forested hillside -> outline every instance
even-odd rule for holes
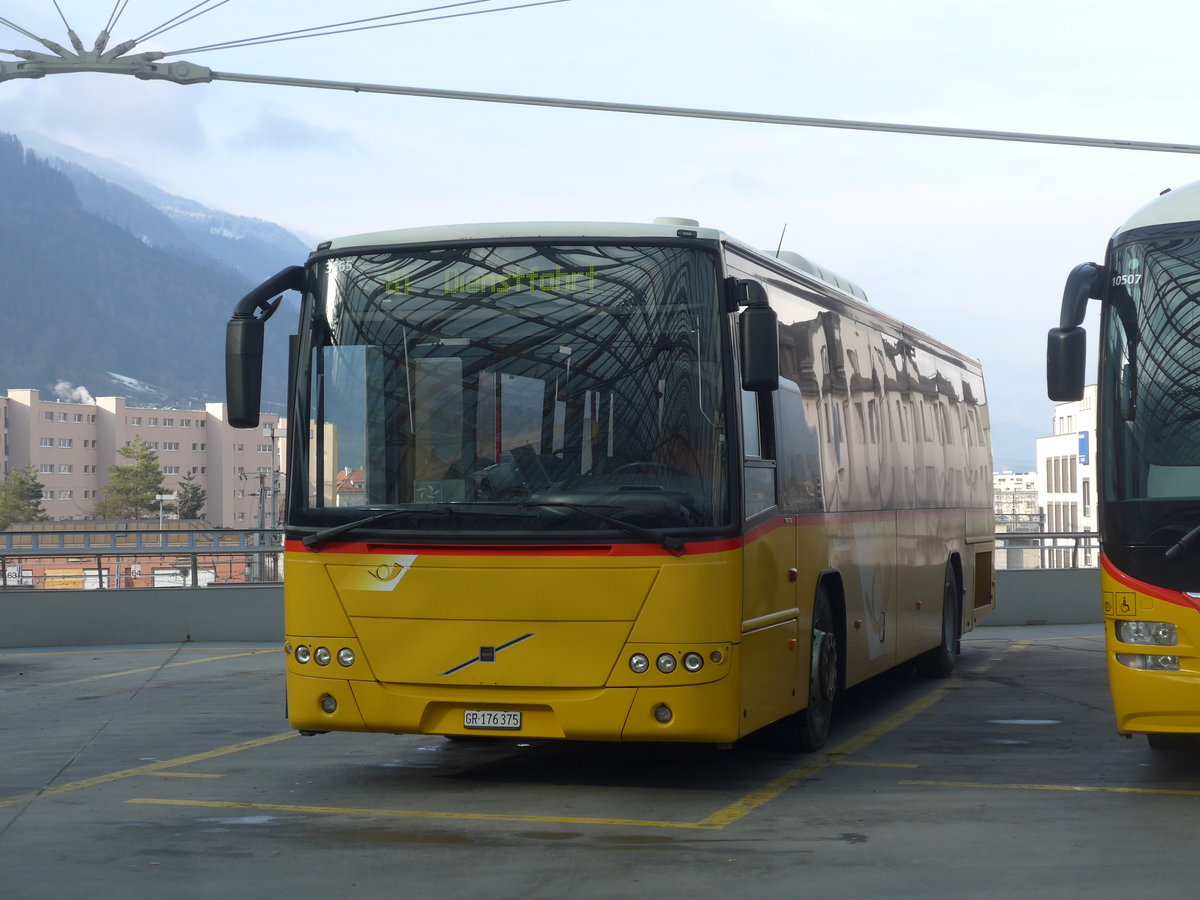
[[[66,174],[28,151],[11,135],[0,134],[0,388],[37,388],[49,399],[60,381],[83,387],[94,396],[121,395],[138,404],[180,407],[224,398],[223,352],[225,324],[237,300],[252,286],[251,279],[214,255],[161,212],[131,192],[82,171],[74,173],[87,199]],[[277,412],[285,385],[286,327],[273,330],[265,368],[264,407]],[[273,272],[274,260],[258,265],[258,279]]]

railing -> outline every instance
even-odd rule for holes
[[[1098,532],[1039,532],[1005,532],[996,534],[996,568],[1012,570],[1021,569],[1056,569],[1095,568],[1099,566],[1100,545]]]
[[[117,531],[52,531],[0,532],[0,590],[79,589],[120,589],[158,587],[214,587],[231,584],[278,582],[282,574],[283,531],[263,529],[225,530],[149,530]]]
[[[222,530],[201,531],[167,530],[85,532],[81,531],[0,532],[0,590],[77,589],[124,589],[154,587],[217,587],[228,584],[278,582],[282,576],[283,531],[266,529]],[[1099,536],[1094,532],[1009,532],[996,534],[996,568],[1002,570],[1096,568],[1099,558]]]

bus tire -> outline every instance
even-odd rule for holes
[[[1147,742],[1151,750],[1157,753],[1174,754],[1187,753],[1192,756],[1200,747],[1200,741],[1196,734],[1180,733],[1159,733],[1151,732],[1146,734]]]
[[[836,623],[825,587],[820,585],[814,598],[808,703],[805,708],[780,722],[788,749],[804,752],[810,752],[820,749],[826,741],[830,728],[834,703],[838,691],[840,672],[840,646],[836,632]]]
[[[948,561],[943,581],[941,639],[938,646],[918,657],[916,663],[918,673],[927,678],[940,679],[946,678],[954,671],[959,639],[959,609],[961,596],[957,577],[952,564]]]

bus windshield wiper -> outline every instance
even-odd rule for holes
[[[1173,560],[1195,542],[1200,536],[1200,524],[1190,530],[1177,542],[1172,546],[1166,550],[1164,555],[1167,560]]]
[[[565,508],[594,518],[609,524],[627,534],[658,544],[674,556],[682,556],[687,552],[685,542],[679,538],[637,525],[597,511],[588,506],[559,501],[550,501],[544,502],[531,500],[522,502],[520,505],[528,507],[555,508]]]
[[[449,508],[441,507],[424,507],[419,509],[405,508],[387,510],[337,525],[322,529],[302,538],[302,543],[308,547],[331,539],[354,530],[394,518],[416,515],[424,515],[432,513],[450,514]]]

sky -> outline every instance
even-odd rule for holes
[[[1122,221],[1163,190],[1200,180],[1200,156],[645,116],[223,82],[189,85],[142,81],[124,75],[74,73],[0,82],[0,131],[33,132],[133,168],[163,188],[215,208],[279,223],[310,240],[395,228],[470,222],[559,220],[650,221],[659,216],[691,217],[763,249],[792,249],[864,287],[873,305],[981,360],[988,384],[996,468],[1026,470],[1035,466],[1035,438],[1050,434],[1053,405],[1045,397],[1045,334],[1057,321],[1065,276],[1076,263],[1102,259],[1107,239]],[[409,17],[415,19],[481,10],[490,12],[302,40],[170,56],[223,72],[920,125],[1200,144],[1193,42],[1200,19],[1194,0],[1007,0],[1003,3],[950,0],[570,0],[504,11],[530,0],[489,0]],[[173,53],[230,41],[444,5],[397,0],[207,0],[198,16],[138,46]],[[0,18],[68,47],[64,17],[88,47],[123,2],[110,45],[144,35],[198,4],[193,0],[43,0],[0,0]],[[44,50],[28,37],[0,24],[0,48]]]

